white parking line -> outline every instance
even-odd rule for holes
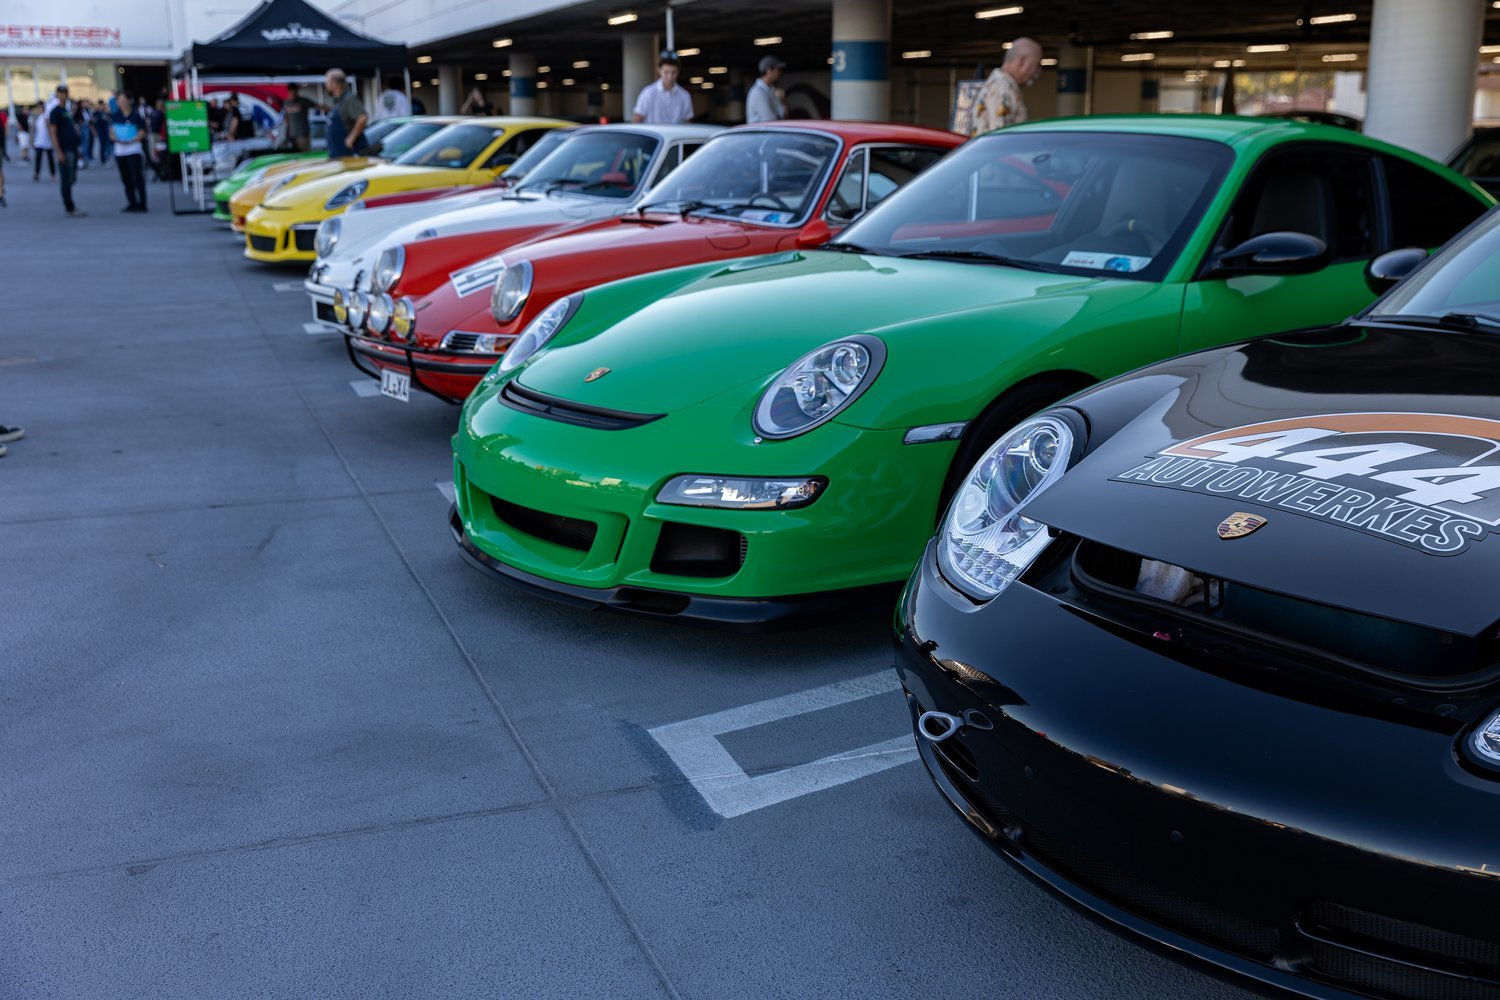
[[[336,329],[323,323],[315,321],[303,323],[302,328],[304,333],[310,335],[328,334],[337,332]]]
[[[303,290],[304,285],[302,281],[281,281],[277,282],[272,282],[272,290],[283,293]]]
[[[894,671],[886,671],[654,728],[649,731],[717,815],[730,818],[870,775],[917,759],[917,752],[910,734],[751,778],[717,739],[722,735],[898,690],[900,685]]]
[[[450,504],[455,502],[456,497],[454,483],[450,480],[437,480],[433,482],[437,489]]]
[[[349,384],[357,396],[364,398],[375,397],[381,394],[380,383],[371,379],[350,380]]]

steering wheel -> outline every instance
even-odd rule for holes
[[[752,194],[747,200],[747,204],[754,205],[757,199],[765,199],[771,202],[773,206],[779,209],[795,213],[795,209],[785,201],[771,192],[763,189]]]
[[[1104,239],[1128,236],[1142,240],[1148,250],[1155,254],[1167,241],[1167,235],[1135,218],[1122,220],[1100,234]]]

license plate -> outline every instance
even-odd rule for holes
[[[410,397],[410,379],[409,375],[398,373],[387,369],[382,371],[381,378],[381,394],[388,397],[404,402],[408,402]]]

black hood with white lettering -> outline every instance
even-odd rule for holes
[[[1500,577],[1500,339],[1490,334],[1372,326],[1340,326],[1267,338],[1169,361],[1114,380],[1067,402],[1089,421],[1087,452],[1063,478],[1030,505],[1029,516],[1072,535],[1201,574],[1339,608],[1467,636],[1486,635],[1500,618],[1493,582]]]

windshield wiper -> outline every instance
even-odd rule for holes
[[[1474,332],[1500,332],[1500,318],[1459,311],[1454,311],[1438,316],[1410,315],[1400,314],[1374,315],[1365,317],[1365,321],[1374,321],[1417,326],[1463,333]]]
[[[939,250],[923,251],[899,255],[908,259],[945,259],[986,263],[1026,270],[1047,272],[1051,273],[1051,269],[1029,260],[973,250],[962,250],[940,249]]]
[[[837,252],[882,256],[898,256],[887,250],[872,248],[846,241],[837,241],[823,244],[819,249]]]

